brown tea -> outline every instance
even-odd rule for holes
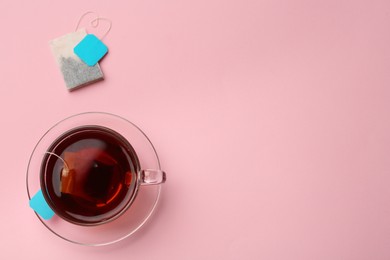
[[[41,184],[43,195],[56,214],[73,223],[83,225],[94,225],[104,223],[115,218],[129,206],[134,198],[137,180],[136,175],[140,167],[136,153],[128,141],[118,133],[110,129],[99,126],[83,126],[68,131],[56,140],[49,148],[42,163],[41,172]]]

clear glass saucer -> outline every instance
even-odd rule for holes
[[[113,114],[101,112],[87,112],[74,115],[66,118],[60,121],[48,130],[40,139],[32,152],[28,165],[26,177],[26,187],[29,200],[41,189],[40,182],[40,169],[42,160],[48,148],[56,138],[65,132],[76,127],[87,125],[98,125],[108,127],[122,135],[130,142],[137,154],[140,162],[141,169],[152,169],[161,170],[159,159],[155,149],[147,136],[143,133],[141,129],[126,119]],[[63,219],[56,215],[48,221],[36,214],[38,218],[52,233],[65,240],[79,245],[99,246],[113,244],[133,235],[136,232],[148,221],[155,210],[161,195],[161,185],[142,185],[139,189],[137,196],[132,204],[126,212],[116,219],[104,224],[93,226],[84,226],[73,224]]]

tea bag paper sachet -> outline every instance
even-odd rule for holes
[[[87,35],[85,28],[83,28],[71,33],[70,33],[50,41],[50,47],[59,67],[65,82],[66,86],[69,91],[74,90],[78,88],[95,82],[104,79],[103,74],[98,63],[92,66],[89,66],[77,56],[74,52],[74,47],[78,45]]]

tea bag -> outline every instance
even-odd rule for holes
[[[69,194],[83,199],[88,201],[95,202],[96,198],[94,192],[101,190],[106,190],[108,191],[114,178],[113,172],[115,167],[117,167],[117,161],[113,158],[101,152],[101,150],[97,148],[85,148],[77,151],[64,153],[64,166],[61,173],[61,180],[59,190],[64,194]],[[94,190],[89,190],[87,194],[84,188],[94,181],[99,181],[94,184]],[[93,168],[99,168],[100,172],[95,172]],[[100,193],[103,197],[107,194]],[[103,204],[107,201],[101,200]]]
[[[86,30],[83,28],[71,33],[70,33],[50,41],[50,47],[59,67],[65,82],[65,84],[69,91],[74,90],[78,88],[95,82],[104,79],[103,74],[98,63],[92,66],[89,66],[78,57],[74,52],[74,47],[78,45],[87,35]]]

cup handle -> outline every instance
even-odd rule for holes
[[[143,185],[152,185],[161,184],[165,182],[166,180],[166,174],[164,171],[160,170],[149,169],[145,169],[140,171],[140,184]]]

